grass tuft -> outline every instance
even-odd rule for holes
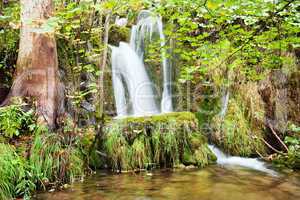
[[[207,151],[207,140],[198,131],[197,120],[193,114],[184,112],[182,115],[179,113],[174,113],[163,115],[148,117],[131,118],[113,121],[105,128],[103,140],[103,147],[108,159],[108,167],[115,171],[142,170],[155,166],[164,167],[175,167],[184,161],[185,150],[189,149],[193,162],[188,162],[186,163],[203,167],[210,163],[210,159],[213,158],[212,153],[213,152]]]

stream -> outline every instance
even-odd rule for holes
[[[282,174],[275,176],[266,173],[244,168],[233,166],[225,167],[214,165],[201,169],[177,170],[176,171],[160,170],[135,174],[130,173],[126,174],[114,174],[103,171],[99,171],[94,175],[86,178],[84,182],[80,183],[76,183],[67,190],[50,193],[43,193],[36,196],[36,200],[86,200],[109,200],[113,199],[122,200],[163,200],[167,199],[178,200],[237,200],[241,199],[246,200],[300,200],[300,173]]]

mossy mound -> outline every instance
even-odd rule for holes
[[[122,119],[118,119],[110,122],[105,128],[102,144],[102,148],[107,156],[106,161],[108,167],[115,171],[141,170],[145,169],[149,169],[157,167],[164,168],[170,168],[178,166],[181,164],[188,165],[194,165],[198,167],[203,167],[216,160],[215,156],[209,149],[207,145],[207,139],[198,132],[198,126],[196,117],[192,113],[186,112],[174,113],[147,117],[130,117]]]
[[[213,142],[220,146],[228,153],[233,155],[246,156],[250,156],[259,154],[266,155],[266,148],[263,142],[264,132],[264,106],[255,86],[248,84],[239,88],[239,94],[231,98],[228,104],[228,108],[225,116],[218,116],[214,117],[213,122],[213,126],[214,130],[212,134],[212,138]]]

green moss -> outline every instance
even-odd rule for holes
[[[266,149],[262,141],[263,135],[263,131],[253,124],[250,117],[246,115],[247,113],[245,106],[235,99],[231,99],[228,106],[228,110],[223,120],[218,116],[214,119],[215,127],[215,131],[212,138],[213,138],[214,142],[221,146],[227,153],[234,155],[245,156],[249,156],[259,153],[265,155]]]
[[[122,27],[114,25],[113,24],[110,28],[109,33],[109,44],[118,45],[120,41],[129,41],[130,33],[130,29],[126,27]]]
[[[184,112],[182,113],[172,113],[161,115],[146,117],[131,117],[123,119],[119,119],[112,121],[106,126],[103,141],[103,151],[107,154],[108,162],[108,167],[116,171],[146,169],[152,166],[167,167],[174,167],[181,163],[192,164],[201,167],[203,167],[210,163],[212,156],[210,151],[204,151],[207,147],[207,141],[205,137],[198,132],[197,120],[193,113]],[[192,161],[186,161],[186,149],[188,149],[191,153],[190,157]]]
[[[191,147],[192,149],[196,149],[201,147],[201,146],[207,142],[207,141],[206,137],[202,135],[197,132],[194,132],[189,135]]]
[[[186,165],[194,165],[199,167],[203,167],[216,161],[216,156],[211,151],[208,147],[207,143],[207,139],[201,134],[195,132],[189,135],[189,141],[188,145],[184,147],[183,163]]]
[[[194,153],[194,157],[196,162],[196,166],[201,167],[203,167],[209,164],[215,163],[217,159],[216,157],[211,151],[208,147],[207,144],[205,144],[203,145],[197,149],[196,149]]]
[[[6,143],[7,139],[4,137],[0,135],[0,143]]]
[[[160,122],[158,123],[168,122],[174,120],[176,120],[176,123],[180,123],[180,124],[188,122],[189,123],[197,123],[197,119],[196,119],[194,114],[190,112],[171,112],[173,113],[168,113],[164,114],[151,116],[141,117],[129,117],[122,119],[120,119],[120,121],[128,123],[155,123]]]

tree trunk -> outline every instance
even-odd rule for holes
[[[105,19],[104,32],[104,37],[103,41],[104,45],[104,49],[102,55],[102,62],[100,61],[101,64],[100,69],[100,74],[98,82],[99,88],[99,112],[101,116],[101,118],[104,114],[104,103],[105,99],[104,90],[104,78],[106,71],[106,65],[108,53],[108,47],[109,31],[110,19],[111,13],[108,13]]]
[[[63,112],[63,101],[64,97],[63,92],[63,86],[59,79],[58,63],[57,54],[56,43],[54,35],[54,31],[49,32],[43,26],[52,15],[54,6],[52,0],[21,0],[21,28],[19,50],[16,72],[14,76],[14,81],[10,91],[10,93],[4,104],[8,104],[12,97],[29,97],[35,100],[40,122],[48,124],[51,128],[55,126],[58,115]]]

